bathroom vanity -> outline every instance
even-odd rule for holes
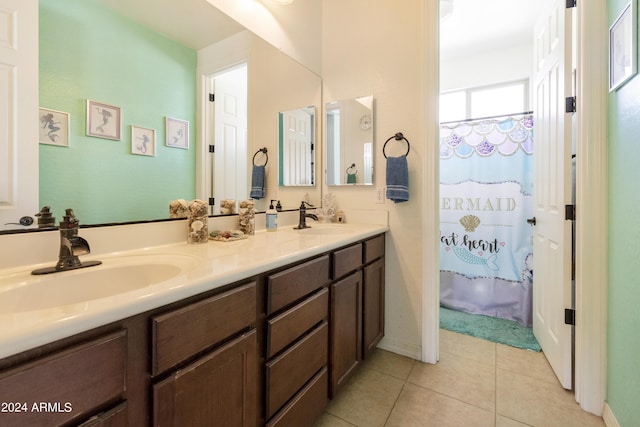
[[[31,324],[24,326],[20,340],[20,323],[26,313],[0,313],[0,320],[15,332],[0,334],[0,344],[23,349],[0,359],[0,425],[7,426],[73,424],[87,426],[128,425],[196,425],[200,419],[217,426],[310,426],[384,336],[384,263],[386,226],[349,224],[313,228],[306,230],[283,229],[275,233],[262,232],[244,241],[198,245],[172,245],[130,254],[127,258],[152,255],[154,251],[181,256],[197,257],[200,261],[185,268],[182,274],[154,285],[94,302],[90,301],[30,311],[31,323],[43,318],[41,327]],[[69,336],[46,343],[46,328],[61,328],[69,332]],[[109,268],[109,257],[96,269]],[[77,333],[78,324],[90,325]]]

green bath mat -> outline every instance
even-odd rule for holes
[[[483,315],[471,314],[440,307],[440,328],[448,330],[519,348],[535,351],[542,351],[530,327],[525,327],[514,321],[491,317]]]

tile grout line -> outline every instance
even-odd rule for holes
[[[392,413],[396,406],[404,389],[407,384],[407,381],[403,381],[403,384],[401,390],[400,388],[400,392],[396,398],[393,405],[392,405],[391,409],[388,414],[383,425],[385,427],[388,423]]]

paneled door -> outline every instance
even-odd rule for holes
[[[565,98],[571,96],[572,54],[571,50],[572,10],[567,8],[564,0],[548,0],[535,28],[534,37],[535,66],[533,89],[535,120],[535,185],[534,190],[535,212],[533,251],[534,255],[533,298],[533,331],[563,388],[572,389],[572,345],[571,326],[565,324],[565,308],[572,308],[571,283],[571,222],[565,219],[565,206],[572,203],[571,182],[571,146],[572,142],[571,113],[565,113]]]
[[[0,230],[23,227],[12,223],[18,223],[22,216],[32,216],[38,212],[38,86],[38,0],[0,0]]]
[[[214,142],[215,148],[212,178],[213,196],[216,200],[217,206],[224,199],[243,200],[249,197],[248,173],[246,160],[249,155],[247,145],[247,66],[245,65],[215,75],[214,80],[215,103],[214,110]]]
[[[302,109],[298,109],[282,113],[283,141],[282,159],[283,163],[283,185],[290,185],[294,186],[303,185],[314,185],[312,173],[313,169],[312,124],[312,120],[310,114]]]

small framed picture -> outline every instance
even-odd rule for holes
[[[89,136],[117,140],[121,140],[121,108],[114,106],[90,100],[87,100],[86,115],[86,135]]]
[[[637,33],[636,0],[631,0],[609,29],[609,87],[610,91],[617,90],[634,76],[637,72],[637,53],[636,48]]]
[[[69,147],[69,132],[70,114],[65,112],[42,108],[39,108],[39,143],[44,144]]]
[[[166,136],[165,145],[169,147],[188,149],[189,147],[189,121],[168,117],[166,117]]]
[[[131,126],[131,154],[150,156],[155,156],[155,139],[156,141],[155,133],[156,133],[155,129],[146,128],[135,126]]]

